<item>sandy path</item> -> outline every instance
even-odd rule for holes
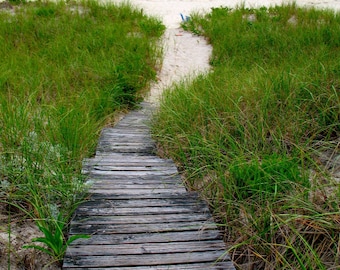
[[[206,72],[209,68],[209,59],[212,49],[202,37],[198,37],[186,32],[181,31],[180,24],[182,20],[181,15],[187,16],[194,12],[209,12],[212,7],[217,7],[224,6],[233,7],[240,5],[241,1],[235,0],[130,0],[130,3],[143,9],[145,13],[160,18],[167,28],[163,40],[164,56],[162,69],[158,75],[158,81],[152,85],[147,101],[157,104],[163,90],[173,82],[177,81],[196,74]],[[331,8],[336,10],[340,10],[340,0],[296,0],[296,3],[301,6],[314,6],[320,8]],[[261,1],[257,0],[242,1],[247,7],[255,7],[275,5],[279,5],[283,3],[289,3],[292,1],[278,0],[265,0]],[[115,3],[125,2],[125,0],[114,0]]]

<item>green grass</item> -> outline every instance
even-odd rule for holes
[[[148,17],[140,10],[135,9],[126,3],[118,6],[111,4],[101,5],[94,1],[74,2],[48,2],[24,3],[20,1],[13,14],[0,10],[0,168],[1,202],[10,203],[35,219],[41,228],[53,235],[58,235],[61,227],[66,234],[68,222],[75,208],[86,192],[80,171],[82,158],[93,155],[100,131],[103,126],[111,123],[116,112],[132,107],[141,100],[151,81],[155,79],[158,60],[162,52],[156,45],[165,28],[157,19]],[[53,251],[58,260],[63,257]]]
[[[335,156],[339,155],[340,116],[340,15],[331,11],[300,8],[294,5],[249,9],[242,7],[231,9],[222,7],[212,9],[211,13],[206,15],[193,14],[190,21],[184,24],[184,28],[207,37],[213,47],[211,61],[213,71],[190,82],[181,82],[165,92],[153,129],[154,136],[160,143],[165,154],[175,159],[186,176],[189,186],[200,191],[209,202],[230,246],[230,253],[236,265],[241,269],[335,269],[339,267],[339,241],[340,191],[338,183],[333,179],[320,157],[322,153],[331,152]]]

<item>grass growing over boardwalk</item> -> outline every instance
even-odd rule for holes
[[[340,110],[340,15],[333,12],[299,8],[293,5],[268,8],[250,9],[239,7],[235,9],[215,8],[207,15],[193,15],[184,27],[198,34],[206,36],[213,46],[212,71],[190,82],[182,82],[166,92],[154,124],[154,135],[160,143],[164,154],[176,160],[186,176],[189,186],[200,191],[210,202],[225,234],[233,260],[242,269],[335,269],[339,268],[340,218],[340,189],[335,177],[336,157],[339,158]]]
[[[45,246],[56,260],[61,260],[65,249],[65,239],[62,234],[66,232],[68,222],[85,189],[80,171],[82,158],[93,154],[101,127],[112,120],[115,112],[133,105],[140,100],[143,92],[156,75],[157,61],[161,53],[157,46],[157,41],[164,31],[164,27],[157,19],[146,17],[141,10],[134,9],[127,4],[116,6],[111,4],[100,5],[94,1],[75,2],[71,1],[54,3],[41,1],[35,3],[2,5],[5,9],[0,10],[0,181],[1,188],[0,200],[8,214],[20,212],[35,220],[37,224],[45,234]]]

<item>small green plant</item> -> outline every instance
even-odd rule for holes
[[[283,196],[290,194],[292,190],[295,190],[297,186],[310,187],[308,176],[303,174],[302,170],[299,167],[299,161],[296,159],[283,156],[279,156],[275,154],[265,156],[260,160],[255,159],[248,161],[236,160],[231,163],[229,171],[231,178],[235,180],[235,185],[237,188],[234,195],[240,200],[245,200],[251,197],[256,200],[273,201]]]
[[[33,248],[44,252],[49,255],[57,261],[61,265],[64,255],[68,246],[69,245],[76,240],[82,238],[91,238],[87,235],[73,235],[69,237],[66,241],[64,236],[65,230],[65,222],[63,219],[61,214],[59,214],[56,220],[52,220],[52,221],[48,223],[44,222],[36,222],[39,229],[44,235],[44,237],[38,237],[33,239],[31,242],[40,243],[46,246],[46,247],[38,245],[27,245],[23,248]],[[46,226],[47,224],[52,226]]]

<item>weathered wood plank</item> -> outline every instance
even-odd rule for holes
[[[144,149],[146,148],[155,149],[155,145],[150,143],[136,142],[132,143],[121,141],[117,141],[115,142],[98,144],[97,149],[99,148],[102,149],[113,149],[111,148],[118,149],[125,149],[123,148],[130,149],[140,149],[138,148]]]
[[[139,140],[139,141],[136,139],[135,138],[133,142],[131,142],[131,139],[126,141],[124,140],[102,140],[99,144],[100,147],[111,146],[120,146],[137,147],[141,147],[150,146],[154,147],[155,144],[151,139],[147,140],[144,137],[143,140]]]
[[[109,142],[109,141],[113,142],[117,141],[124,140],[127,138],[134,139],[142,138],[146,139],[148,143],[154,143],[154,141],[151,141],[152,137],[148,129],[144,128],[137,128],[139,129],[133,128],[120,128],[115,130],[114,130],[109,133],[105,134],[101,134],[101,135],[99,143],[105,142]],[[131,141],[129,142],[133,142],[135,141]]]
[[[178,174],[178,171],[171,170],[167,171],[168,170],[160,171],[101,171],[93,170],[95,171],[91,171],[91,176],[125,176],[127,175],[139,177],[142,176],[146,176],[150,175],[155,176],[165,176],[174,175]]]
[[[95,152],[99,154],[103,152],[111,153],[136,153],[148,155],[150,154],[154,154],[155,152],[155,147],[151,146],[137,147],[130,146],[132,147],[121,146],[123,147],[117,146],[98,146]]]
[[[150,153],[146,153],[134,152],[136,153],[130,152],[125,153],[123,152],[105,152],[103,151],[99,153],[96,153],[96,157],[100,158],[105,157],[112,157],[116,156],[119,157],[119,156],[123,159],[127,157],[140,157],[141,159],[145,158],[149,158],[151,157],[158,158],[156,157],[154,152]]]
[[[111,132],[107,134],[101,134],[100,137],[99,144],[103,139],[103,141],[110,140],[116,140],[123,139],[127,137],[129,137],[131,140],[140,138],[144,138],[144,137],[148,139],[152,138],[150,133],[145,130],[132,130],[134,129],[127,130],[125,129],[124,131],[120,130],[117,129],[117,130]]]
[[[144,164],[142,161],[138,162],[128,161],[124,161],[113,163],[115,162],[111,161],[109,162],[94,162],[86,164],[83,164],[83,167],[87,169],[91,169],[99,167],[103,167],[104,169],[109,168],[109,169],[114,168],[114,169],[119,168],[123,168],[124,170],[129,169],[135,170],[138,169],[144,170],[145,169],[153,170],[156,169],[165,169],[169,168],[174,170],[178,170],[175,164],[167,163],[149,162],[145,161]]]
[[[221,261],[225,260],[229,260],[228,256],[226,255],[224,251],[210,251],[206,252],[196,252],[182,253],[154,254],[129,255],[119,256],[75,256],[71,259],[67,258],[64,262],[66,268],[69,264],[72,266],[98,267],[117,266],[145,266],[173,264],[187,263],[210,262],[212,263],[219,260]]]
[[[197,263],[184,264],[168,265],[146,266],[134,266],[133,269],[136,270],[235,270],[235,267],[234,267],[232,262],[228,261],[223,261],[225,262],[219,262]],[[123,267],[124,266],[121,266],[117,267],[105,267],[105,270],[125,270],[132,269],[131,266]],[[81,267],[81,269],[102,270],[104,269],[102,268],[90,267],[92,268]],[[69,268],[64,268],[71,270],[75,269],[79,269],[80,268],[67,267]]]
[[[122,207],[126,208],[143,207],[164,207],[181,206],[185,205],[189,206],[194,205],[198,205],[202,207],[202,208],[207,206],[203,201],[194,200],[195,197],[192,196],[186,199],[183,195],[182,199],[181,197],[173,199],[165,198],[150,199],[146,198],[138,199],[112,199],[114,200],[106,199],[101,199],[97,198],[97,199],[89,197],[87,201],[81,204],[84,207],[92,208],[97,207],[97,208]]]
[[[91,170],[96,171],[135,171],[139,172],[143,171],[147,171],[151,172],[156,171],[162,171],[166,173],[178,173],[177,169],[176,167],[166,166],[151,166],[153,165],[145,166],[130,166],[108,165],[104,165],[106,166],[100,165],[93,165],[95,166],[91,166]]]
[[[86,234],[90,235],[95,234],[101,234],[128,233],[126,234],[135,233],[144,233],[148,232],[151,233],[155,233],[183,231],[196,231],[213,229],[217,229],[215,223],[206,221],[193,221],[189,222],[180,222],[164,223],[142,224],[129,224],[128,226],[120,224],[72,224],[71,228],[70,230],[72,234]]]
[[[139,216],[137,215],[158,214],[168,214],[199,213],[204,213],[209,212],[209,208],[207,206],[197,205],[192,204],[190,205],[172,205],[168,207],[161,206],[161,207],[156,206],[154,207],[147,207],[143,206],[139,207],[127,207],[129,208],[121,207],[113,207],[115,206],[104,208],[106,207],[97,208],[93,208],[80,205],[77,209],[77,213],[81,214],[96,215],[132,215]]]
[[[212,218],[208,213],[187,213],[183,214],[151,215],[126,216],[125,215],[121,216],[108,216],[96,215],[90,216],[83,213],[81,215],[80,213],[75,215],[75,217],[72,222],[72,224],[94,224],[98,225],[109,224],[145,224],[158,223],[179,222],[202,221],[206,221]]]
[[[117,129],[124,130],[124,128],[134,129],[140,130],[144,130],[149,131],[149,125],[148,127],[147,123],[133,121],[131,120],[124,121],[124,118],[123,121],[121,121],[115,125],[116,130]]]
[[[115,128],[116,132],[119,131],[121,135],[122,134],[142,134],[140,135],[144,134],[145,135],[150,134],[149,129],[149,127],[142,125],[135,127],[131,125],[117,125]],[[110,133],[110,135],[115,134],[115,131],[114,131]],[[105,135],[102,136],[106,136],[106,133]]]
[[[93,165],[131,165],[129,164],[136,165],[143,164],[146,166],[150,165],[155,166],[155,165],[160,166],[175,166],[175,163],[171,160],[161,159],[157,157],[144,157],[142,158],[138,156],[125,156],[125,157],[120,154],[118,155],[117,155],[98,157],[90,159],[84,159],[83,164],[88,166]]]
[[[176,176],[179,180],[181,178],[178,172],[169,174],[164,174],[164,172],[160,171],[141,171],[139,176],[138,172],[130,171],[91,171],[87,174],[88,179],[92,179],[94,181],[107,180],[111,178],[113,181],[115,180],[130,179],[128,180],[134,179],[138,180],[140,179],[149,180],[153,180],[156,182],[169,179],[173,178],[175,182]]]
[[[115,187],[119,189],[126,188],[137,189],[141,189],[166,188],[170,188],[183,187],[183,183],[180,183],[180,181],[176,181],[156,180],[146,180],[126,181],[119,179],[118,179],[114,181],[106,180],[96,180],[92,183],[90,182],[87,184],[94,188],[99,187],[106,186],[110,186]],[[142,182],[145,181],[145,183]]]
[[[124,195],[129,196],[132,198],[138,196],[139,198],[143,197],[150,198],[152,194],[160,194],[158,195],[165,194],[163,195],[169,194],[173,194],[174,192],[179,193],[185,194],[186,192],[185,188],[181,188],[179,187],[174,190],[173,188],[165,189],[167,188],[159,189],[154,188],[152,189],[127,189],[129,190],[123,189],[117,189],[113,186],[112,188],[108,187],[105,189],[98,187],[99,188],[92,187],[92,189],[88,192],[91,194],[95,193],[108,194]]]
[[[141,175],[125,175],[105,174],[89,174],[87,179],[91,179],[95,181],[106,180],[110,180],[108,179],[115,180],[120,180],[124,179],[131,180],[153,180],[157,181],[164,180],[175,180],[173,181],[181,180],[181,176],[178,174],[172,175],[174,174],[169,175],[169,174],[155,174]]]
[[[164,243],[193,241],[202,242],[200,241],[218,240],[222,240],[220,233],[216,230],[202,230],[200,231],[183,231],[175,232],[153,233],[120,234],[93,235],[88,239],[78,239],[73,242],[72,245],[92,245],[129,244],[152,243]],[[223,241],[220,242],[223,243]]]
[[[120,122],[120,123],[124,123],[146,125],[148,126],[150,123],[149,117],[147,115],[134,113],[135,114],[128,115],[123,118]]]
[[[110,146],[114,145],[123,146],[153,146],[155,145],[154,141],[151,140],[151,138],[147,139],[143,138],[128,138],[128,135],[125,135],[124,139],[113,139],[107,138],[106,140],[104,137],[98,145],[103,147],[106,146]],[[126,139],[130,139],[131,140],[126,140]]]
[[[88,180],[87,183],[93,190],[97,187],[96,186],[97,182],[99,187],[102,183],[109,185],[108,186],[116,187],[121,186],[127,185],[125,186],[130,186],[131,189],[137,189],[141,188],[140,184],[143,180],[138,181],[138,180],[134,181],[134,182],[129,184],[129,181],[124,182],[124,180],[118,179],[117,178],[117,182],[104,179],[102,179],[98,180],[94,178],[93,180]],[[162,188],[176,187],[176,186],[180,187],[184,187],[181,185],[179,181],[170,181],[160,179],[158,180],[154,180],[150,179],[152,180],[147,180],[145,185],[149,185],[152,187],[144,187],[147,189],[152,189],[158,186],[162,186]]]
[[[116,175],[124,175],[124,171],[126,175],[132,175],[136,176],[140,172],[141,174],[148,175],[164,175],[164,173],[169,174],[175,175],[179,173],[178,172],[176,168],[160,167],[107,167],[94,166],[92,167],[88,167],[90,168],[84,167],[81,172],[85,175],[90,175],[88,174],[95,175],[105,175],[111,172]],[[137,174],[135,173],[133,172],[137,172]]]
[[[163,194],[165,195],[173,192],[182,193],[183,195],[186,193],[186,189],[184,187],[168,188],[162,188],[156,189],[158,188],[146,189],[118,189],[113,186],[112,187],[108,187],[105,189],[100,187],[96,188],[93,188],[90,192],[90,194],[96,193],[109,194],[125,195],[128,197],[133,198],[137,196],[140,197],[147,196],[150,194]]]
[[[144,184],[146,185],[140,184],[130,184],[114,183],[116,182],[110,183],[107,182],[101,183],[96,182],[96,183],[92,185],[91,189],[94,191],[97,189],[102,189],[106,188],[115,189],[124,189],[128,192],[130,190],[138,190],[142,192],[146,190],[152,190],[167,189],[165,190],[171,189],[182,190],[186,191],[185,187],[181,185],[177,184],[170,184],[158,183]]]
[[[209,241],[199,242],[195,241],[191,242],[181,242],[159,243],[143,243],[139,244],[99,245],[91,245],[73,246],[69,248],[69,252],[76,256],[109,256],[122,255],[155,254],[175,253],[192,252],[199,252],[212,251],[225,250],[225,245],[220,241]]]
[[[90,198],[94,200],[94,199],[100,199],[121,199],[119,200],[126,199],[158,199],[162,198],[167,199],[182,197],[187,195],[189,193],[185,192],[186,193],[173,191],[171,192],[155,192],[147,194],[146,193],[134,194],[133,197],[129,194],[119,194],[109,190],[105,193],[95,192],[91,192]]]
[[[136,159],[134,160],[130,158],[128,159],[124,159],[120,156],[120,160],[112,160],[114,159],[108,160],[95,160],[87,163],[83,162],[83,165],[88,166],[120,166],[131,167],[136,166],[149,167],[147,166],[156,167],[175,167],[176,169],[176,165],[172,162],[165,162],[159,161],[156,159],[152,160],[148,160],[144,159],[144,160],[140,159]]]

